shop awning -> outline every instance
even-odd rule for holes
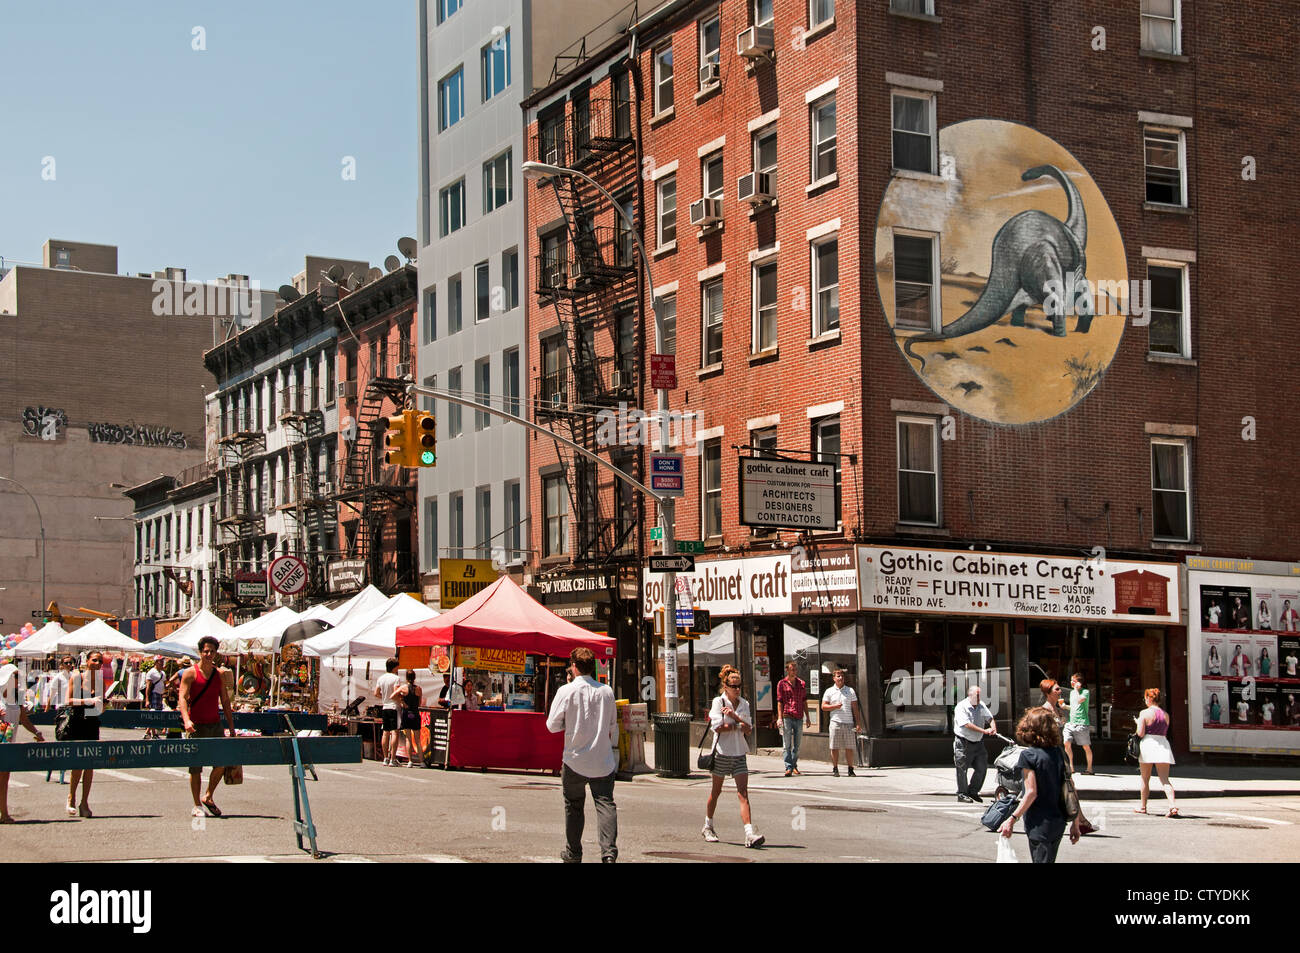
[[[511,650],[565,657],[579,646],[592,649],[598,659],[613,658],[617,640],[587,630],[559,617],[530,596],[507,576],[503,576],[490,586],[460,605],[427,622],[399,627],[395,633],[398,648],[440,645],[458,645]]]

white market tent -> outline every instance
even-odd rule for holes
[[[99,618],[70,633],[58,638],[57,643],[59,651],[87,651],[96,650],[145,654],[148,650],[148,646],[123,634]]]
[[[300,620],[304,621],[308,620],[317,619],[330,622],[333,614],[338,609],[331,609],[324,603],[320,603],[303,611],[300,615]],[[342,605],[336,608],[341,609]],[[343,605],[347,605],[346,601]]]
[[[198,659],[198,639],[208,636],[216,637],[222,643],[222,650],[226,650],[225,644],[234,628],[208,610],[205,607],[178,629],[163,638],[145,646],[147,651],[171,657],[187,656],[193,659]]]
[[[337,627],[355,617],[367,616],[373,618],[376,613],[383,610],[391,599],[372,585],[367,585],[363,590],[333,610],[331,615],[324,620]]]
[[[402,592],[390,598],[376,611],[354,613],[343,623],[302,643],[304,655],[322,657],[354,655],[363,658],[385,658],[396,653],[396,627],[434,619],[439,613]]]
[[[223,651],[241,654],[273,654],[279,652],[283,643],[284,632],[287,627],[300,619],[299,614],[288,607],[280,606],[271,612],[238,626],[234,627],[227,637],[229,648],[223,647]]]
[[[51,621],[32,635],[15,646],[13,651],[16,656],[26,658],[39,658],[58,651],[58,640],[69,635],[59,623]]]

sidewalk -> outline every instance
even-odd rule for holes
[[[830,763],[800,758],[801,776],[786,778],[780,749],[765,748],[748,757],[752,783],[770,787],[798,789],[815,783],[822,792],[831,784],[843,785],[846,793],[955,799],[955,769],[950,765],[856,768],[857,778],[848,779],[842,764],[840,778],[832,777]],[[1300,767],[1232,767],[1210,768],[1174,765],[1170,776],[1179,798],[1300,796]],[[1136,764],[1122,766],[1098,765],[1095,776],[1073,775],[1076,786],[1083,801],[1140,799],[1140,777]],[[653,771],[636,774],[635,782],[700,783],[708,779],[695,765],[695,749],[691,749],[688,779],[659,778]],[[981,794],[991,797],[997,785],[996,774],[991,762]],[[654,742],[648,739],[645,745],[647,764],[654,766]],[[1153,772],[1150,792],[1156,797],[1161,797],[1158,780]]]

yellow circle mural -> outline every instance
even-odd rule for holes
[[[897,174],[886,191],[878,217],[875,248],[877,284],[884,311],[904,359],[942,400],[972,416],[998,424],[1017,425],[1049,420],[1072,408],[1099,383],[1116,353],[1124,328],[1130,293],[1125,254],[1118,227],[1096,183],[1078,161],[1058,143],[1030,127],[1000,120],[971,120],[939,131],[939,176]]]

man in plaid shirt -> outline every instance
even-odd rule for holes
[[[804,725],[811,727],[811,721],[808,715],[806,701],[808,692],[806,683],[797,677],[797,665],[793,660],[786,664],[786,677],[779,682],[777,688],[777,702],[783,741],[783,756],[786,777],[800,774],[797,763]]]

